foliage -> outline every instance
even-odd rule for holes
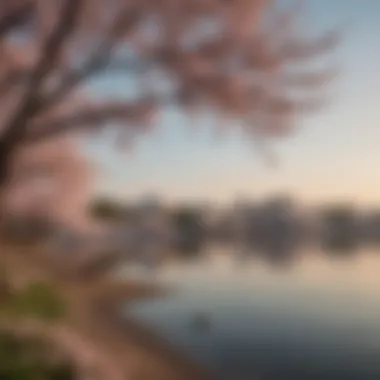
[[[100,220],[107,221],[125,221],[137,218],[137,211],[127,205],[114,201],[110,199],[96,199],[90,206],[90,212],[93,217]]]
[[[172,219],[175,226],[176,227],[180,229],[198,229],[201,225],[201,216],[198,211],[190,208],[185,208],[177,210],[172,214]]]
[[[6,315],[21,318],[31,318],[47,322],[54,322],[65,316],[65,303],[52,286],[41,282],[33,282],[21,290],[11,293],[4,304],[2,310]]]
[[[28,245],[37,243],[43,241],[50,236],[54,226],[48,219],[36,218],[32,216],[28,216],[24,214],[23,217],[16,218],[14,217],[8,217],[3,227],[3,238],[7,243],[11,244],[15,243],[19,245]]]
[[[122,219],[124,215],[124,211],[122,206],[110,200],[106,199],[100,199],[95,201],[90,205],[90,209],[92,216],[97,219],[104,220],[118,220]]]
[[[48,140],[21,150],[15,157],[12,164],[12,175],[7,184],[5,204],[7,214],[8,236],[27,243],[31,240],[37,240],[46,238],[60,226],[74,223],[76,221],[81,220],[85,217],[86,207],[93,183],[93,176],[92,165],[82,151],[80,145],[74,137],[58,136],[57,138]]]
[[[76,378],[74,370],[68,363],[61,359],[60,360],[54,359],[54,348],[42,340],[34,337],[21,337],[10,332],[2,331],[0,334],[0,380],[73,380]]]
[[[179,209],[173,212],[171,218],[173,226],[176,232],[177,240],[176,248],[184,255],[192,255],[198,252],[204,240],[207,231],[202,220],[202,215],[199,210],[189,207],[184,207],[186,208]]]

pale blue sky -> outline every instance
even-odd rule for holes
[[[327,110],[301,123],[299,133],[273,146],[281,162],[277,169],[268,168],[252,146],[236,136],[217,142],[208,130],[206,121],[196,129],[189,130],[178,115],[171,113],[165,118],[165,122],[155,132],[140,139],[132,155],[121,155],[116,153],[106,144],[94,144],[89,151],[99,166],[97,190],[103,193],[113,194],[127,199],[153,192],[171,201],[204,198],[219,201],[229,201],[238,194],[255,198],[275,193],[285,192],[309,202],[324,200],[345,199],[364,204],[380,203],[380,1],[376,0],[309,0],[309,19],[321,29],[335,24],[348,26],[344,42],[334,60],[343,68],[334,89],[333,101]],[[117,83],[107,83],[108,88],[119,90]]]

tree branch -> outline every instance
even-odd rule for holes
[[[48,110],[61,101],[72,89],[76,87],[85,80],[95,75],[108,66],[113,51],[116,45],[118,37],[126,33],[135,25],[139,18],[138,12],[128,9],[118,16],[117,20],[113,23],[111,28],[95,52],[79,70],[74,71],[70,71],[63,76],[60,86],[44,101],[44,110]]]
[[[156,103],[153,101],[117,102],[103,103],[89,107],[80,111],[55,119],[43,122],[39,125],[34,125],[29,133],[26,133],[23,141],[30,143],[36,143],[46,138],[63,133],[79,130],[102,128],[106,123],[119,122],[123,122],[130,125],[141,123],[154,109]]]
[[[103,72],[107,71],[111,74],[118,75],[125,73],[132,74],[137,71],[142,67],[153,67],[156,62],[150,61],[148,62],[141,59],[131,58],[123,59],[108,60],[108,62],[100,65],[94,62],[93,65],[98,67],[94,68],[90,67],[90,62],[88,67],[83,67],[77,70],[65,70],[62,76],[63,77],[61,86],[51,94],[46,97],[46,101],[43,102],[43,111],[47,111],[55,105],[59,103],[64,96],[67,95],[70,90],[76,87],[84,80],[88,80],[102,74]],[[0,82],[0,98],[6,94],[8,90],[28,79],[32,75],[33,71],[30,69],[20,69],[18,70],[14,70],[6,75]]]
[[[47,39],[41,51],[40,57],[30,79],[25,92],[13,117],[6,127],[2,139],[8,145],[14,145],[22,136],[26,128],[28,119],[36,113],[39,109],[38,102],[35,95],[39,93],[39,90],[44,79],[51,70],[56,62],[56,59],[66,38],[71,32],[75,25],[75,20],[78,15],[78,11],[81,4],[81,0],[66,0],[61,16],[54,29]]]
[[[7,94],[8,91],[13,88],[13,86],[18,84],[29,77],[30,77],[32,71],[30,70],[15,70],[11,72],[6,74],[5,78],[3,78],[0,82],[0,98]]]
[[[20,6],[16,7],[2,16],[0,20],[0,38],[11,29],[23,23],[30,14],[32,10],[32,2],[28,2]]]

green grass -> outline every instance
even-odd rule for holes
[[[64,317],[66,313],[65,303],[58,293],[50,285],[40,282],[32,283],[24,289],[10,295],[3,304],[1,309],[8,317],[23,318],[30,318],[49,323],[54,322]]]

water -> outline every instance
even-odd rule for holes
[[[140,301],[128,306],[126,311],[151,328],[190,358],[214,371],[220,379],[302,380],[380,380],[380,249],[370,249],[347,253],[336,254],[314,250],[306,250],[295,258],[274,263],[252,254],[238,257],[233,249],[210,249],[191,261],[178,260],[159,267],[155,273],[155,280],[173,290],[167,297],[145,301]],[[196,329],[194,324],[194,315],[207,316],[210,328]]]

